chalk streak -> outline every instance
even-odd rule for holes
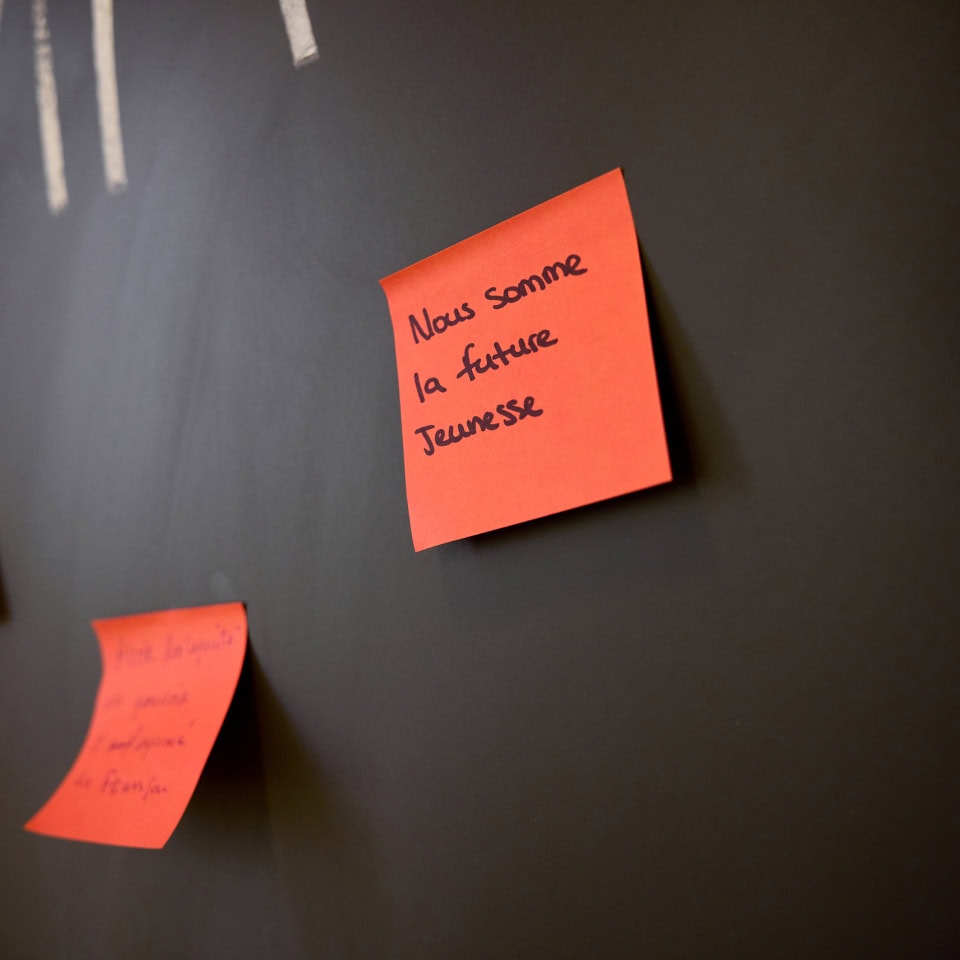
[[[123,190],[127,185],[127,179],[119,107],[115,57],[114,34],[113,0],[92,0],[93,42],[102,155],[105,181],[109,193],[115,193]]]
[[[34,46],[34,61],[39,128],[46,184],[48,206],[51,213],[57,214],[67,206],[68,198],[53,58],[47,16],[47,0],[31,0]]]
[[[294,66],[299,67],[314,61],[318,58],[318,52],[308,11],[305,0],[278,0],[284,20],[292,54]]]

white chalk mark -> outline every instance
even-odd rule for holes
[[[123,190],[127,185],[127,179],[119,107],[115,57],[114,34],[113,0],[92,0],[93,44],[102,155],[105,181],[109,193],[115,193]]]
[[[34,60],[37,103],[41,144],[46,183],[48,206],[51,213],[57,214],[67,206],[68,198],[53,56],[47,19],[47,0],[31,0],[34,42]]]
[[[281,10],[284,20],[292,54],[294,66],[299,67],[314,61],[318,58],[318,52],[308,11],[305,0],[279,0]]]

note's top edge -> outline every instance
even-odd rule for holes
[[[496,231],[520,219],[533,215],[544,206],[551,204],[560,199],[597,185],[598,183],[616,175],[623,181],[622,168],[618,166],[600,175],[580,184],[481,230],[476,233],[391,273],[378,281],[385,292],[388,285],[407,272],[425,267],[437,258],[446,256],[463,245],[477,242],[492,231]]]

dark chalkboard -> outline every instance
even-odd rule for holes
[[[955,3],[389,3],[309,1],[318,58],[295,70],[277,0],[115,5],[116,65],[128,188],[111,194],[103,179],[89,5],[52,0],[48,12],[70,203],[56,217],[48,212],[37,116],[30,2],[7,0],[0,23],[0,618],[0,952],[9,957],[573,958],[948,957],[960,954],[958,714],[960,386],[959,380],[960,12]],[[379,278],[619,165],[624,171],[641,245],[675,481],[667,486],[414,554],[406,512],[394,346]],[[182,823],[162,852],[53,841],[21,830],[66,772],[82,740],[100,670],[90,619],[228,600],[247,602],[252,652],[225,727]]]

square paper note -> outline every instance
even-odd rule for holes
[[[414,546],[417,550],[667,482],[671,477],[652,352],[637,239],[622,174],[616,169],[382,280],[391,313],[396,346],[407,495]]]

